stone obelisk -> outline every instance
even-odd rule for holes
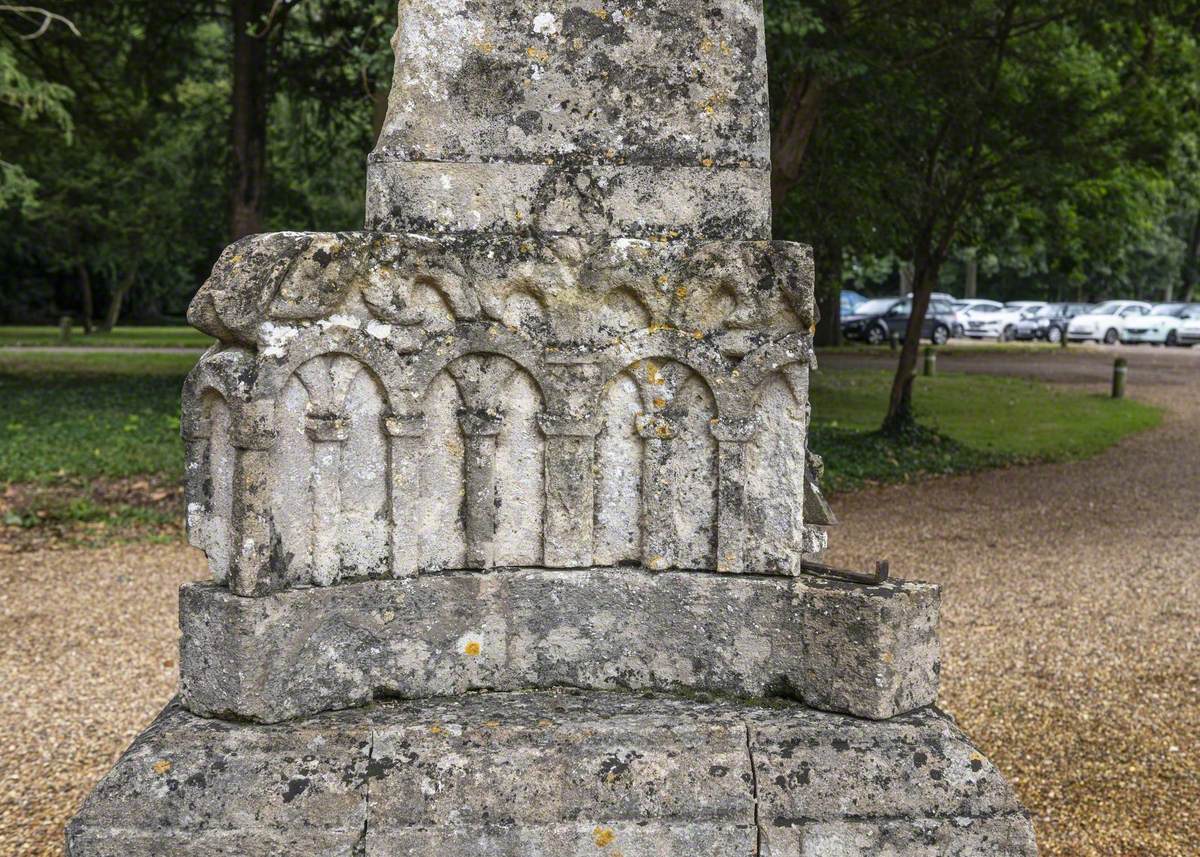
[[[181,591],[181,692],[90,795],[66,832],[69,857],[333,855],[450,857],[975,855],[1035,855],[1031,823],[1000,775],[937,708],[939,590],[928,584],[812,575],[830,520],[807,445],[814,308],[810,249],[771,240],[767,84],[761,0],[403,0],[390,114],[368,170],[367,232],[254,235],[228,248],[194,301],[188,318],[218,341],[189,376],[183,402],[189,537],[207,555],[213,579]]]

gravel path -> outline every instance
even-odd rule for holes
[[[850,495],[835,500],[844,525],[834,534],[835,559],[864,564],[875,557],[889,557],[899,575],[935,580],[945,585],[943,703],[1012,779],[1035,816],[1044,856],[1194,857],[1200,823],[1200,573],[1200,352],[1124,349],[1131,362],[1130,391],[1170,409],[1163,428],[1132,439],[1089,462],[1014,469]],[[204,576],[202,558],[180,544],[6,555],[0,547],[0,855],[51,857],[61,854],[62,825],[86,792],[171,695],[176,681],[175,591],[182,582]],[[1112,354],[1091,348],[1043,355],[981,353],[942,357],[943,371],[986,371],[1105,386]],[[887,357],[826,357],[826,365],[854,365],[887,365]]]
[[[843,525],[833,534],[834,560],[863,565],[886,556],[899,576],[929,579],[944,586],[942,634],[945,646],[942,703],[1012,780],[1035,819],[1043,855],[1058,857],[1195,857],[1200,851],[1200,466],[1200,350],[1125,349],[1119,353],[1130,361],[1130,392],[1169,410],[1162,429],[1131,438],[1091,461],[1005,470],[859,493],[834,500]],[[1037,355],[973,354],[942,358],[941,369],[1020,375],[1107,389],[1112,353],[1104,348]],[[824,365],[853,365],[860,357],[830,357]]]

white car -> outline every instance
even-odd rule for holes
[[[1068,326],[1067,333],[1068,340],[1073,342],[1094,341],[1112,345],[1120,340],[1122,331],[1129,320],[1148,315],[1152,309],[1150,304],[1137,301],[1118,300],[1102,303],[1091,312],[1072,319]]]
[[[984,306],[968,311],[968,319],[963,333],[970,338],[994,338],[1000,341],[1014,340],[1017,323],[1024,317],[1036,314],[1047,303],[1031,301],[1020,301],[1002,305]]]
[[[1185,347],[1190,347],[1200,343],[1200,307],[1194,305],[1181,317],[1181,321],[1177,335],[1178,344]]]
[[[956,335],[963,336],[968,335],[968,330],[973,314],[978,313],[981,318],[975,319],[980,322],[975,329],[982,329],[984,317],[991,313],[1003,310],[1003,304],[994,301],[979,299],[969,299],[967,300],[957,301],[952,304],[956,319]]]
[[[1120,339],[1123,344],[1149,343],[1158,345],[1175,346],[1179,344],[1179,328],[1190,315],[1200,319],[1200,304],[1171,303],[1154,305],[1147,316],[1131,316],[1125,319],[1120,332]]]

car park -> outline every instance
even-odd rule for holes
[[[1200,343],[1200,305],[1193,304],[1180,318],[1180,325],[1177,332],[1177,341],[1180,346],[1191,347]]]
[[[1034,315],[1028,315],[1017,322],[1014,334],[1016,340],[1028,341],[1033,340],[1044,341],[1056,344],[1061,342],[1071,319],[1088,312],[1092,309],[1092,305],[1081,303],[1052,303],[1040,308]]]
[[[882,344],[894,335],[903,341],[912,309],[912,299],[897,297],[875,299],[865,302],[857,308],[855,313],[842,320],[842,334],[845,339],[875,345]],[[941,300],[931,300],[922,328],[922,336],[939,345],[944,344],[951,336],[955,318],[949,302]]]
[[[1138,344],[1147,343],[1159,345],[1174,346],[1179,344],[1179,329],[1186,314],[1194,310],[1200,310],[1200,305],[1181,303],[1155,304],[1148,314],[1143,316],[1131,316],[1123,320],[1123,324],[1120,330],[1120,339],[1123,344]]]
[[[1140,301],[1118,300],[1105,302],[1096,307],[1090,312],[1076,317],[1069,322],[1067,332],[1068,340],[1073,342],[1094,341],[1112,345],[1120,341],[1121,332],[1128,320],[1150,314],[1151,305]]]

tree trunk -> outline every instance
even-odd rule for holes
[[[231,143],[232,177],[230,220],[231,236],[233,240],[262,231],[263,196],[265,183],[269,73],[269,34],[255,31],[264,27],[273,0],[232,0],[233,42],[233,80],[231,106]]]
[[[126,297],[136,280],[138,265],[135,261],[131,268],[116,286],[113,291],[111,298],[101,330],[106,333],[111,333],[119,319],[122,306]]]
[[[1182,270],[1182,301],[1190,303],[1195,300],[1197,286],[1200,281],[1200,210],[1194,219]]]
[[[841,344],[841,297],[842,253],[840,248],[830,247],[817,253],[816,263],[817,301],[819,315],[815,337],[815,345],[823,347],[834,347]]]
[[[791,190],[798,184],[807,147],[818,122],[824,91],[824,83],[809,75],[800,75],[792,82],[785,101],[781,108],[778,122],[771,141],[772,173],[771,181],[772,205],[776,214],[782,211],[784,203]]]
[[[886,434],[901,435],[911,432],[916,424],[912,403],[912,389],[920,347],[921,334],[933,290],[938,281],[939,264],[925,248],[918,252],[913,271],[913,293],[912,308],[889,400],[888,411],[881,430]]]
[[[91,334],[93,330],[94,302],[90,274],[85,263],[78,263],[77,272],[82,301],[83,326],[85,334]]]
[[[978,260],[974,253],[966,261],[965,291],[964,296],[967,299],[975,299],[977,295],[978,271]]]

